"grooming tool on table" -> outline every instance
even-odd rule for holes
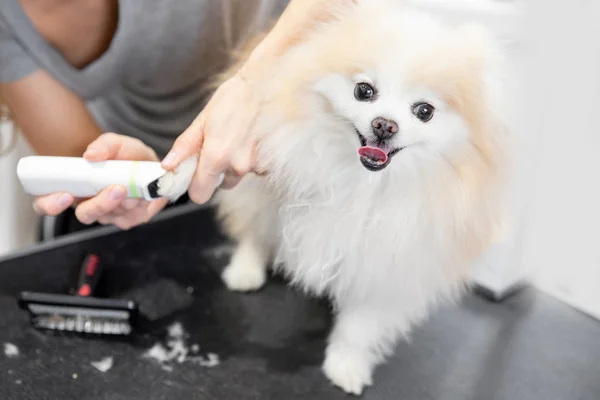
[[[135,301],[127,299],[97,298],[93,296],[95,290],[102,271],[102,266],[98,256],[93,254],[86,257],[80,269],[75,287],[72,289],[73,295],[27,292],[22,292],[18,301],[21,308],[29,311],[31,322],[34,328],[41,329],[99,335],[126,336],[132,333],[138,313],[138,306]]]
[[[38,329],[87,334],[95,336],[128,336],[133,333],[143,333],[158,328],[179,311],[183,310],[193,304],[194,298],[188,290],[173,280],[161,277],[137,285],[109,298],[94,297],[102,271],[102,262],[96,254],[87,255],[79,270],[75,271],[74,282],[67,294],[58,294],[27,292],[22,292],[18,301],[20,307],[29,311],[31,322],[34,328]]]

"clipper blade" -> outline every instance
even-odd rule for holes
[[[155,199],[159,199],[161,197],[158,192],[159,190],[159,182],[160,178],[158,178],[150,183],[147,187],[148,192],[151,198]]]
[[[23,292],[19,299],[20,307],[29,311],[33,327],[37,329],[98,335],[119,336],[126,336],[132,333],[134,322],[137,316],[138,308],[136,303],[130,300],[108,299],[39,293]]]

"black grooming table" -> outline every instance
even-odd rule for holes
[[[282,399],[352,399],[330,385],[320,371],[326,335],[332,323],[327,304],[305,297],[274,277],[263,291],[252,294],[234,294],[225,290],[217,275],[228,260],[230,248],[216,228],[211,209],[184,205],[166,212],[153,223],[125,232],[107,228],[76,234],[23,252],[0,261],[0,347],[9,342],[19,348],[19,356],[10,358],[0,351],[0,399],[156,400],[161,399]],[[416,330],[411,343],[400,343],[394,357],[375,372],[374,385],[365,392],[363,399],[447,400],[600,400],[600,323],[533,289],[526,289],[498,305],[470,295],[459,306],[441,309],[423,326]],[[89,251],[100,254],[107,266],[106,287],[116,290],[127,289],[162,278],[169,278],[193,290],[194,302],[191,307],[176,314],[153,332],[130,342],[103,340],[39,333],[30,327],[27,315],[16,306],[16,295],[23,290],[61,293],[67,289],[69,270]],[[163,339],[167,325],[179,321],[188,334],[187,343],[198,343],[201,354],[218,354],[219,363],[211,367],[187,362],[174,365],[170,371],[142,355],[158,340]],[[111,356],[113,367],[104,373],[90,363]]]

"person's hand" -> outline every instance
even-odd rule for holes
[[[258,138],[254,137],[253,126],[258,113],[260,100],[253,88],[257,83],[269,78],[269,70],[275,60],[288,49],[299,41],[319,23],[335,18],[339,7],[356,2],[347,0],[310,1],[291,0],[273,28],[254,49],[237,74],[226,81],[219,87],[205,108],[191,125],[180,136],[167,156],[162,163],[163,169],[174,170],[186,159],[193,155],[199,155],[196,171],[188,190],[189,198],[196,203],[205,203],[212,197],[221,174],[225,173],[223,188],[231,188],[248,172],[265,173],[269,171],[257,171],[257,167],[267,168],[263,165],[257,166],[256,153]]]
[[[210,200],[215,190],[221,173],[226,173],[221,187],[232,188],[246,174],[254,170],[256,166],[255,154],[257,142],[251,131],[258,111],[258,100],[254,95],[250,84],[237,73],[219,87],[204,109],[190,126],[178,137],[169,153],[162,163],[163,168],[173,171],[184,159],[199,153],[199,159],[195,175],[188,190],[191,201],[202,204]]]
[[[89,199],[77,199],[68,193],[57,193],[36,198],[34,202],[34,209],[38,214],[55,216],[63,212],[69,207],[76,204],[75,214],[78,220],[84,224],[88,225],[96,222],[107,225],[111,224],[123,229],[128,229],[146,222],[166,206],[168,199],[160,199],[149,201],[142,199],[132,199],[126,198],[126,187],[118,185],[113,185],[106,188],[95,196]],[[149,147],[137,139],[112,133],[107,133],[102,135],[88,146],[83,157],[89,161],[124,160],[157,161],[159,160],[155,152]]]

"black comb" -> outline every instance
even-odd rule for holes
[[[137,303],[129,300],[113,299],[29,292],[22,292],[18,300],[20,307],[29,311],[33,328],[40,329],[101,335],[128,335],[132,333],[134,324],[138,311]]]
[[[34,293],[26,291],[21,293],[18,301],[19,307],[29,312],[32,326],[37,329],[97,335],[122,336],[129,336],[133,331],[138,315],[138,305],[135,301],[127,299],[97,298],[93,296],[102,271],[102,266],[97,255],[92,254],[87,256],[77,272],[76,285],[70,290],[71,294]]]

